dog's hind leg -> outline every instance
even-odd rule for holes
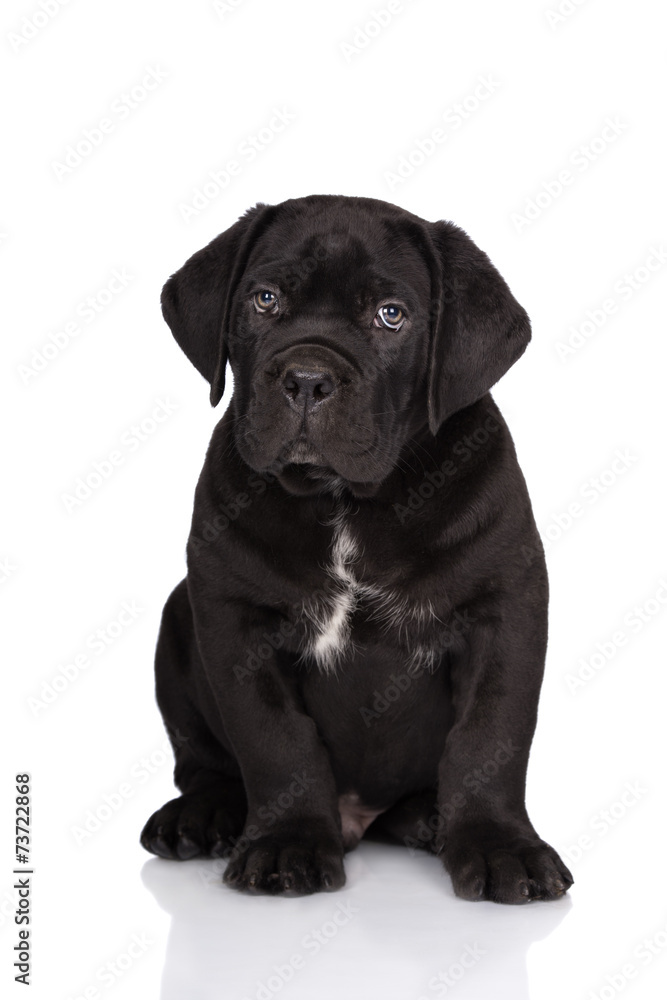
[[[412,849],[435,850],[434,844],[438,818],[436,807],[436,790],[433,788],[405,796],[386,811],[380,814],[367,829],[366,834],[367,839],[400,843]]]
[[[243,829],[247,808],[243,783],[230,781],[219,774],[201,769],[187,792],[165,804],[150,817],[141,834],[141,843],[146,850],[163,858],[185,860],[198,856],[213,857],[223,857],[227,855]]]
[[[215,718],[206,719],[191,696],[202,683],[186,585],[183,580],[169,597],[164,610],[156,653],[156,687],[158,702],[174,751],[176,762],[174,780],[183,794],[167,802],[150,817],[141,834],[141,842],[146,850],[164,858],[184,860],[198,856],[224,856],[242,832],[247,812],[246,794],[239,767],[233,755],[213,732],[210,724]],[[204,698],[197,698],[199,704],[207,704],[203,691]]]

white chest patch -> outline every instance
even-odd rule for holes
[[[314,659],[321,670],[328,672],[334,669],[338,660],[351,645],[351,617],[363,599],[368,606],[368,617],[400,630],[421,624],[437,616],[430,604],[426,607],[411,605],[406,598],[379,586],[359,581],[354,572],[354,564],[359,555],[359,547],[345,521],[346,509],[342,506],[332,522],[334,530],[330,561],[326,570],[330,582],[326,594],[304,605],[304,615],[311,622],[312,634],[305,651]],[[428,659],[428,653],[419,645],[412,652],[412,658]]]
[[[321,618],[314,623],[318,631],[311,643],[310,652],[324,671],[331,669],[350,641],[350,618],[357,605],[362,589],[354,577],[351,567],[358,554],[357,546],[340,515],[334,523],[334,537],[331,553],[331,562],[327,568],[327,572],[332,582],[331,597],[324,607],[320,607]]]

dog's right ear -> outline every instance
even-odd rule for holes
[[[161,296],[162,313],[178,344],[192,363],[210,384],[210,401],[213,406],[217,405],[224,392],[227,347],[228,325],[234,293],[245,268],[252,247],[271,214],[270,207],[261,203],[245,213],[236,223],[189,259],[164,285]]]

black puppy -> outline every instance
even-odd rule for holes
[[[235,377],[232,403],[215,429],[195,496],[186,575],[166,603],[156,652],[157,699],[175,748],[175,781],[183,794],[154,813],[142,832],[143,847],[163,857],[183,859],[205,854],[230,857],[224,879],[231,886],[256,892],[302,894],[343,886],[343,855],[368,831],[436,851],[461,897],[511,903],[562,896],[573,878],[554,850],[537,836],[525,809],[525,777],[543,671],[547,636],[547,577],[541,545],[510,434],[488,391],[523,352],[530,338],[529,319],[485,254],[451,222],[429,223],[388,203],[364,198],[314,196],[252,209],[169,278],[162,295],[163,313],[179,345],[208,382],[213,406],[221,400],[228,359]]]

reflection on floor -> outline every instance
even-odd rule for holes
[[[555,902],[513,907],[456,900],[448,878],[436,857],[398,847],[366,842],[346,858],[347,884],[340,892],[293,899],[245,896],[222,885],[223,861],[170,862],[155,858],[146,862],[141,873],[145,885],[172,919],[160,1000],[270,1000],[275,996],[323,1000],[339,995],[344,988],[351,997],[390,1000],[431,1000],[453,994],[460,1000],[510,996],[515,1000],[529,1000],[525,958],[530,945],[550,935],[573,906],[569,897]]]

